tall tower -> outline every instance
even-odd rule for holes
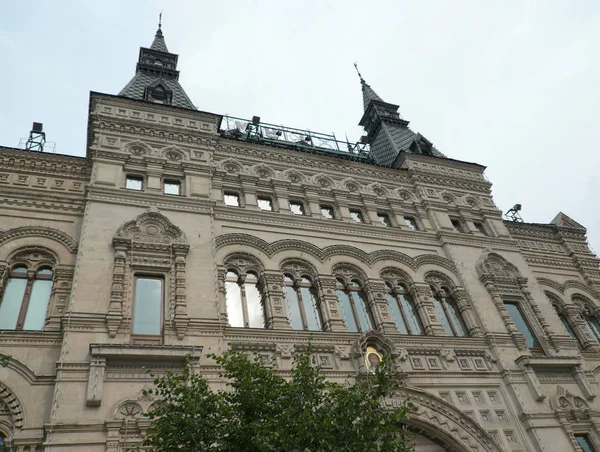
[[[196,109],[178,81],[179,75],[177,68],[178,55],[169,52],[161,28],[160,20],[158,28],[150,48],[140,48],[139,58],[136,68],[136,73],[132,79],[121,91],[119,95],[135,99],[191,109]]]
[[[367,82],[363,78],[359,72],[360,81],[362,89],[364,113],[359,123],[367,131],[371,154],[377,164],[393,166],[401,152],[430,155],[441,157],[446,157],[433,147],[432,143],[420,134],[414,132],[408,128],[409,121],[402,119],[398,113],[399,105],[389,103],[380,98]]]

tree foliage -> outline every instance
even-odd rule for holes
[[[304,452],[333,450],[350,452],[381,451],[412,451],[411,434],[401,426],[411,405],[391,411],[382,405],[382,399],[392,392],[397,383],[382,363],[373,375],[350,384],[341,385],[326,381],[319,367],[312,362],[310,350],[295,356],[291,378],[286,380],[269,367],[234,350],[220,356],[210,355],[223,369],[220,377],[227,383],[225,388],[213,391],[204,377],[193,372],[188,362],[182,375],[169,373],[154,380],[154,389],[148,391],[157,401],[147,415],[153,420],[153,426],[144,443],[146,450],[165,452],[178,451],[293,451]]]

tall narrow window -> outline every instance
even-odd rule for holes
[[[464,232],[464,230],[461,221],[457,218],[450,218],[453,230],[456,232],[460,232],[460,233]]]
[[[163,295],[163,279],[155,277],[137,276],[135,279],[135,298],[133,320],[133,335],[151,335],[155,336],[162,334],[162,317]]]
[[[271,198],[264,196],[260,196],[258,197],[257,198],[257,203],[259,208],[264,211],[273,211],[273,204]]]
[[[414,302],[409,294],[407,289],[402,285],[395,286],[386,281],[387,292],[386,296],[389,308],[397,328],[401,334],[418,335],[423,335],[423,328],[418,315]]]
[[[51,294],[53,273],[52,269],[44,267],[39,269],[34,273],[29,271],[25,265],[14,266],[10,273],[5,291],[0,304],[0,329],[16,330],[43,330]]]
[[[285,274],[284,277],[284,292],[288,313],[289,322],[293,329],[299,330],[322,331],[322,323],[316,296],[311,279],[306,276],[301,277],[300,280],[294,280],[293,276]]]
[[[433,288],[435,295],[433,301],[436,314],[440,322],[449,336],[462,337],[467,337],[468,333],[463,320],[461,316],[455,300],[449,295],[447,290],[443,288],[437,294],[434,288]]]
[[[584,314],[583,317],[586,322],[586,326],[588,330],[596,342],[600,343],[600,324],[596,318],[589,315]]]
[[[264,313],[262,305],[262,296],[258,287],[258,278],[256,274],[249,272],[242,277],[235,272],[230,270],[226,273],[225,283],[227,312],[230,326],[235,327],[258,328],[265,328],[265,322]]]
[[[542,350],[541,346],[525,318],[522,312],[520,307],[517,303],[513,303],[505,302],[504,304],[511,318],[517,329],[525,338],[527,346],[533,351],[541,352]]]
[[[482,234],[487,236],[488,234],[482,222],[473,222],[474,226],[477,230],[479,232]]]
[[[6,448],[5,437],[1,432],[0,434],[0,452],[6,452]]]
[[[328,205],[320,205],[320,211],[322,215],[325,219],[333,219],[335,218],[334,214],[334,210],[332,206]]]
[[[365,332],[371,330],[373,323],[369,309],[366,295],[362,288],[361,284],[358,280],[353,280],[347,285],[342,279],[338,279],[336,292],[340,306],[341,313],[349,332]]]
[[[127,176],[126,179],[126,189],[130,190],[141,191],[143,188],[143,177],[137,176]]]
[[[387,227],[391,227],[392,225],[388,215],[384,213],[377,213],[377,217],[378,221],[384,226]]]
[[[420,229],[419,228],[415,218],[413,217],[404,217],[404,221],[406,226],[407,226],[411,229],[416,231]]]
[[[593,445],[588,435],[584,434],[576,434],[575,437],[576,440],[583,452],[596,452],[597,450]]]

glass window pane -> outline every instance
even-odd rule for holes
[[[409,296],[404,294],[400,294],[399,296],[410,330],[410,334],[415,335],[422,335],[423,333],[422,326],[415,306],[413,301]]]
[[[451,322],[458,337],[464,337],[468,336],[464,323],[457,306],[455,302],[452,298],[445,298],[444,300],[447,311]]]
[[[574,332],[574,331],[569,324],[564,316],[559,314],[559,317],[564,327],[567,332],[573,339],[577,340],[577,338]]]
[[[596,452],[596,450],[593,446],[591,441],[587,435],[575,435],[578,444],[581,448],[583,452]]]
[[[264,197],[261,197],[257,198],[257,203],[259,208],[264,211],[272,211],[273,209],[272,202],[270,198]]]
[[[23,266],[16,266],[10,271],[13,273],[21,274],[26,275],[27,273],[27,267]]]
[[[164,194],[173,195],[180,195],[181,193],[181,185],[179,181],[164,181]]]
[[[9,278],[0,307],[0,329],[12,330],[16,328],[19,315],[24,295],[28,280],[24,278]]]
[[[348,295],[345,291],[341,290],[336,290],[337,297],[339,302],[340,310],[343,319],[349,332],[358,332],[358,328],[355,320]]]
[[[594,328],[592,327],[588,318],[586,317],[584,317],[584,318],[586,322],[585,324],[586,328],[593,339],[598,343],[600,343],[600,340],[596,333]]]
[[[292,329],[299,330],[303,330],[304,328],[301,316],[298,297],[296,290],[290,286],[284,286],[284,295],[286,303],[288,314],[288,320]]]
[[[161,312],[162,290],[162,280],[154,278],[136,278],[135,295],[133,334],[157,335],[161,334]]]
[[[51,276],[53,273],[51,269],[48,268],[38,269],[37,275]]]
[[[595,334],[596,339],[599,340],[600,338],[600,324],[596,318],[590,317],[586,317],[586,319],[589,325],[591,325],[592,329]]]
[[[23,330],[42,330],[44,326],[46,316],[52,287],[52,280],[36,280],[33,285],[25,319],[23,326]]]
[[[261,300],[262,298],[261,294],[257,287],[256,282],[248,282],[248,278],[251,275],[247,275],[247,281],[245,284],[245,289],[248,313],[248,317],[249,327],[254,328],[265,328],[265,322]]]
[[[364,221],[362,214],[359,210],[349,210],[351,219],[358,223],[363,223]]]
[[[505,306],[510,316],[519,332],[525,336],[526,341],[528,348],[539,348],[539,344],[525,320],[519,308],[516,304],[509,303],[505,303]]]
[[[392,317],[396,325],[397,330],[402,334],[407,334],[409,333],[401,313],[400,308],[397,301],[395,296],[390,293],[386,293],[386,298],[388,303],[389,309],[392,315]]]
[[[242,307],[241,288],[237,282],[228,281],[225,283],[226,297],[226,306],[228,317],[229,325],[233,327],[245,327]]]
[[[320,208],[321,213],[325,219],[333,219],[334,217],[333,212],[333,208],[329,206],[325,206],[321,205]]]
[[[455,232],[463,232],[462,227],[460,220],[453,218],[451,218],[451,223],[453,228]]]
[[[454,333],[450,325],[450,322],[447,316],[445,311],[442,306],[441,302],[436,296],[433,300],[434,308],[437,318],[449,336],[454,336]]]
[[[301,287],[300,289],[302,297],[302,300],[307,322],[308,330],[315,331],[321,331],[322,327],[321,320],[319,314],[316,297],[313,288],[305,287]]]
[[[413,230],[418,230],[418,226],[415,219],[411,217],[404,217],[404,221],[406,226],[407,226]]]
[[[368,310],[368,304],[367,300],[366,295],[363,291],[352,291],[352,294],[358,316],[359,324],[360,322],[361,331],[364,332],[371,330],[372,328],[370,317]]]
[[[389,215],[378,213],[377,216],[378,221],[384,226],[389,227],[391,227],[391,223],[388,216]]]
[[[289,203],[292,213],[298,215],[304,215],[305,213],[303,203],[293,201]]]
[[[143,186],[143,179],[139,177],[137,177],[127,176],[126,181],[126,188],[130,190],[138,190],[138,191],[142,190]]]
[[[240,206],[240,202],[239,197],[237,194],[233,193],[224,193],[224,203],[229,206],[234,206],[238,207]]]

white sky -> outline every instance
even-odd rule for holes
[[[600,106],[600,1],[399,1],[313,1],[309,0],[241,1],[55,1],[3,0],[0,24],[0,87],[0,144],[16,147],[21,137],[26,137],[33,121],[43,122],[48,141],[57,141],[57,153],[85,156],[89,90],[117,94],[134,74],[140,46],[150,46],[156,29],[158,12],[163,10],[163,29],[169,50],[179,55],[180,82],[200,110],[243,117],[258,115],[265,121],[358,139],[362,133],[357,124],[363,112],[360,85],[351,63],[357,61],[364,77],[384,100],[400,105],[401,115],[448,157],[486,165],[498,207],[505,211],[519,201],[523,206],[522,215],[526,222],[549,222],[560,210],[587,227],[592,248],[600,252],[599,179],[600,160],[598,153]]]

